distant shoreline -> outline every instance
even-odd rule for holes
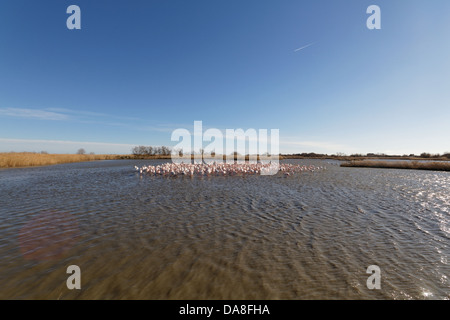
[[[0,153],[0,168],[4,169],[11,168],[23,168],[30,167],[47,166],[59,164],[84,162],[106,160],[172,160],[171,155],[113,155],[109,154],[105,155],[85,154],[53,154],[25,152],[18,153],[14,152],[8,153]],[[354,156],[332,156],[311,154],[313,155],[280,155],[279,160],[298,159],[323,160],[330,160],[347,161],[348,163],[341,166],[351,167],[362,166],[367,167],[372,160],[413,160],[441,161],[450,161],[450,159],[446,157],[427,158],[415,157],[383,156],[378,157]],[[388,161],[381,161],[389,163],[383,165],[383,168],[394,165]],[[365,160],[363,165],[359,164],[360,160]],[[258,160],[265,159],[258,156]],[[246,155],[245,160],[250,159]],[[244,156],[238,158],[244,160]],[[234,156],[236,161],[238,156]],[[450,162],[447,164],[450,166]]]
[[[450,171],[450,162],[443,162],[443,160],[438,161],[422,161],[420,162],[415,160],[411,161],[379,161],[367,160],[363,161],[352,161],[341,164],[341,167],[347,167],[370,168],[397,169],[410,169],[419,170],[442,171]]]

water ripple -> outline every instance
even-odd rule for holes
[[[450,251],[447,243],[450,236],[450,174],[441,172],[348,168],[326,165],[328,170],[285,177],[281,175],[271,176],[182,178],[140,177],[133,172],[134,165],[146,165],[149,161],[110,161],[0,171],[0,282],[0,298],[41,299],[337,299],[450,299],[448,258]],[[65,289],[65,268],[71,264],[80,265],[83,275],[83,291],[76,293]],[[382,291],[372,291],[366,288],[367,267],[374,264],[380,266],[382,273]],[[322,166],[324,162],[290,160],[291,163],[315,164]]]

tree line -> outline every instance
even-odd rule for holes
[[[135,155],[141,156],[156,155],[162,155],[167,156],[171,154],[171,150],[169,147],[163,146],[159,147],[147,146],[137,146],[132,149],[132,154]]]
[[[132,154],[136,156],[151,156],[156,155],[167,156],[171,155],[172,151],[170,147],[163,146],[159,147],[149,146],[137,146],[132,149]],[[383,153],[379,153],[357,154],[353,154],[349,155],[351,157],[403,157],[428,158],[433,158],[444,157],[450,159],[450,152],[447,152],[441,155],[439,154],[433,154],[424,152],[423,154],[417,155],[412,154],[406,155],[387,155]],[[306,153],[290,154],[290,156],[294,156],[309,157],[313,158],[324,157],[330,157],[326,154],[320,154],[312,152],[310,153]],[[337,153],[334,155],[330,155],[333,157],[349,157],[343,153]],[[216,152],[212,151],[210,155],[214,156]],[[203,154],[204,150],[202,149],[199,153]],[[181,149],[178,153],[182,156]],[[80,149],[78,153],[80,154]],[[289,156],[287,154],[284,156]]]

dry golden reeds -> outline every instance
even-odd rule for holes
[[[417,161],[369,161],[353,161],[342,163],[340,167],[362,167],[379,168],[402,169],[428,170],[441,171],[450,171],[450,162],[438,161],[440,162],[432,161],[425,161],[421,162]]]
[[[58,164],[79,162],[99,160],[111,160],[120,158],[116,155],[97,155],[75,154],[47,154],[26,152],[20,153],[10,152],[12,153],[0,153],[0,168],[12,168],[34,166],[42,166]]]

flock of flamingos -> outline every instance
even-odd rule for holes
[[[259,163],[214,163],[210,164],[169,163],[153,166],[152,165],[140,167],[135,166],[135,170],[141,174],[141,175],[146,174],[153,176],[192,176],[228,176],[261,175],[267,175],[280,172],[286,177],[301,172],[312,172],[327,169],[324,166],[283,164],[275,164],[269,163],[265,164]]]

